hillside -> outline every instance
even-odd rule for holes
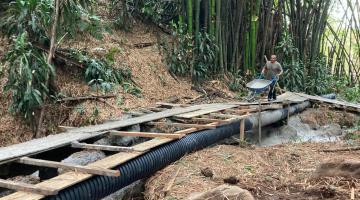
[[[161,31],[151,26],[138,22],[133,28],[131,32],[112,30],[112,33],[104,33],[104,37],[101,41],[89,36],[82,36],[71,40],[62,45],[63,48],[69,47],[90,52],[95,57],[101,57],[113,49],[119,50],[115,55],[115,67],[121,67],[126,66],[131,70],[134,80],[142,91],[138,96],[124,92],[124,88],[119,85],[109,93],[117,96],[115,98],[107,99],[106,103],[91,101],[87,101],[76,104],[58,104],[47,110],[46,117],[46,134],[54,133],[60,130],[56,126],[80,126],[89,124],[100,123],[107,119],[116,118],[120,117],[122,112],[132,110],[136,108],[153,105],[157,102],[169,99],[179,99],[180,103],[186,99],[190,99],[199,95],[199,93],[191,89],[191,85],[188,79],[184,78],[177,78],[176,80],[169,74],[163,57],[157,44],[157,38]],[[2,122],[0,126],[0,146],[23,142],[31,139],[33,134],[31,130],[26,124],[22,122],[22,117],[10,114],[8,110],[11,100],[10,94],[3,91],[5,85],[7,80],[7,69],[5,65],[1,70],[2,74],[0,84],[0,114]],[[83,79],[80,71],[68,66],[57,66],[57,83],[61,93],[66,96],[71,97],[96,95],[96,91],[88,85]],[[2,36],[0,43],[0,59],[3,57],[8,47],[8,40]],[[133,44],[144,43],[148,42],[155,43],[151,46],[142,48],[135,48]],[[99,116],[93,116],[93,113],[97,106],[99,112]]]

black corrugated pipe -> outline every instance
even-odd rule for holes
[[[126,186],[136,181],[150,176],[159,170],[179,159],[186,154],[206,147],[231,136],[239,133],[239,129],[240,123],[237,121],[230,124],[222,126],[216,129],[206,130],[191,134],[183,138],[156,148],[140,156],[117,167],[116,168],[120,170],[121,176],[117,177],[95,176],[85,181],[60,191],[58,195],[48,197],[45,199],[58,200],[97,200],[109,195]],[[266,126],[272,123],[287,118],[288,109],[282,109],[280,110],[265,112],[262,115],[262,125]],[[309,101],[304,103],[290,107],[290,114],[292,114],[300,112],[310,105]],[[255,117],[245,121],[245,129],[249,130],[256,127],[257,121]]]

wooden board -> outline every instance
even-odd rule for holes
[[[186,128],[203,128],[212,129],[216,129],[216,125],[202,124],[192,124],[176,123],[160,122],[150,122],[146,124],[151,125],[156,126],[154,125],[167,126],[175,127]]]
[[[200,109],[202,105],[197,105],[186,108],[180,108],[170,109],[165,111],[159,112],[119,121],[113,121],[102,124],[79,128],[73,129],[69,131],[62,133],[38,139],[32,140],[27,142],[5,147],[0,148],[0,164],[2,164],[19,158],[25,156],[29,156],[46,151],[58,148],[64,146],[69,145],[73,141],[81,141],[104,134],[108,130],[116,129],[142,123],[160,119],[184,113],[195,111]]]
[[[71,145],[72,148],[78,148],[85,149],[96,150],[107,151],[124,152],[130,152],[135,150],[131,147],[113,146],[107,145],[89,144],[76,142],[72,142]]]
[[[283,94],[278,96],[278,100],[283,101],[285,104],[286,102],[293,103],[301,103],[305,101],[310,100],[306,97],[301,96],[296,93],[290,92],[286,92]]]
[[[204,105],[200,105],[201,107],[201,109],[196,111],[180,114],[176,115],[176,117],[185,118],[191,118],[207,114],[214,112],[221,111],[227,109],[238,107],[238,105],[230,104],[206,104]]]
[[[120,176],[120,172],[117,170],[102,169],[98,168],[93,168],[88,166],[84,166],[71,164],[58,162],[46,160],[30,158],[28,157],[22,157],[16,162],[23,164],[38,166],[42,167],[57,168],[68,170],[70,170],[83,173],[106,176]]]
[[[344,107],[348,108],[352,108],[353,111],[360,112],[360,104],[351,103],[337,100],[324,98],[319,96],[314,96],[301,93],[295,93],[298,95],[302,97],[310,99],[312,101],[321,102],[327,103]]]
[[[27,192],[35,193],[41,195],[55,195],[59,192],[57,190],[53,190],[46,187],[41,187],[26,183],[13,181],[0,179],[0,187],[9,189],[13,190],[17,190]]]
[[[128,136],[137,137],[154,138],[164,138],[179,139],[185,136],[181,134],[171,133],[159,133],[141,132],[136,132],[118,131],[111,131],[110,134],[114,136]]]
[[[107,169],[112,168],[128,161],[137,157],[145,152],[150,149],[169,142],[174,140],[166,138],[162,139],[156,138],[140,144],[133,146],[134,150],[139,152],[124,152],[118,153],[95,162],[86,166],[92,167],[107,168]],[[49,189],[60,190],[64,189],[78,183],[90,178],[93,175],[73,172],[67,172],[65,173],[53,178],[40,183],[36,184],[37,187],[48,187]],[[10,195],[0,198],[0,200],[38,200],[43,198],[46,196],[42,195],[24,192],[17,192]]]

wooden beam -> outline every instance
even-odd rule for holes
[[[118,146],[102,145],[92,144],[80,143],[76,141],[71,143],[71,147],[76,148],[86,149],[97,150],[106,151],[123,152],[129,152],[134,151],[134,148],[130,147],[122,147]]]
[[[249,117],[253,115],[252,114],[240,115],[234,115],[226,114],[214,113],[210,113],[209,115],[214,117],[225,118],[229,118],[240,119],[244,119]]]
[[[216,125],[211,125],[205,124],[207,125],[197,124],[191,124],[175,123],[159,122],[150,122],[146,124],[153,125],[157,125],[170,126],[186,128],[201,128],[212,129],[216,129]]]
[[[181,104],[177,104],[162,102],[158,102],[155,104],[164,108],[168,108],[179,107],[188,107],[188,105]]]
[[[209,128],[203,127],[200,127],[196,128],[190,128],[174,132],[176,133],[174,134],[180,134],[184,135],[192,133],[198,131],[207,129]],[[210,126],[215,126],[215,127],[220,124],[217,122],[212,122],[214,123],[206,124]]]
[[[54,195],[58,194],[58,190],[51,189],[46,187],[41,187],[30,184],[19,182],[12,181],[8,180],[0,179],[0,186],[1,188],[5,188],[13,190],[25,192],[37,194],[48,196],[50,195]]]
[[[45,167],[55,168],[59,168],[67,170],[70,170],[83,173],[106,176],[120,176],[120,171],[116,170],[112,170],[99,168],[95,168],[86,166],[75,165],[71,164],[63,163],[52,161],[37,159],[26,157],[22,157],[16,162],[23,164]]]
[[[156,138],[160,138],[158,137],[165,138],[179,139],[185,136],[181,134],[162,133],[158,133],[140,132],[136,132],[118,131],[110,131],[110,134],[116,136],[128,136],[139,137]]]
[[[194,118],[188,119],[188,120],[196,122],[214,122],[225,123],[229,123],[229,121],[220,119],[207,118],[203,117],[204,118]]]
[[[92,167],[111,168],[118,166],[123,163],[124,163],[141,155],[146,151],[169,142],[173,141],[173,139],[163,138],[157,138],[138,144],[134,146],[135,152],[120,152],[97,161],[88,165]],[[76,184],[89,178],[94,175],[88,174],[81,174],[70,171],[65,173],[45,181],[36,184],[36,186],[41,187],[45,187],[49,185],[53,186],[57,189],[61,190]],[[10,195],[0,198],[2,200],[39,200],[44,198],[44,195],[36,194],[31,194],[24,192],[17,192]]]
[[[138,117],[122,120],[109,122],[102,124],[95,125],[74,129],[67,132],[62,133],[53,135],[49,135],[48,137],[41,138],[22,143],[1,148],[0,153],[0,164],[1,164],[16,160],[24,156],[28,156],[36,154],[57,148],[65,146],[70,145],[72,141],[83,141],[87,139],[92,138],[103,135],[110,130],[119,129],[123,127],[127,127],[132,125],[139,124],[164,118],[173,116],[178,114],[190,112],[195,111],[201,109],[202,105],[197,105],[195,106],[191,106],[187,108],[178,108],[167,110],[161,112],[145,115]]]
[[[243,109],[239,110],[231,109],[227,109],[222,112],[226,113],[239,114],[241,114],[239,115],[245,114],[249,112],[255,112],[259,109],[252,108],[250,109]]]

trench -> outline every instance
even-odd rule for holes
[[[61,191],[55,196],[49,196],[44,199],[59,200],[71,199],[82,200],[94,200],[101,199],[135,182],[146,178],[187,154],[215,144],[234,135],[238,135],[240,130],[240,122],[238,121],[233,122],[233,123],[221,126],[215,129],[200,131],[186,136],[186,137],[158,147],[136,158],[116,167],[122,175],[118,177],[96,176]],[[308,101],[300,104],[294,105],[288,108],[272,111],[263,112],[261,116],[262,124],[263,126],[267,126],[280,120],[287,118],[289,112],[290,115],[301,112],[311,105]],[[257,126],[257,116],[253,116],[245,120],[245,130],[251,130]]]

